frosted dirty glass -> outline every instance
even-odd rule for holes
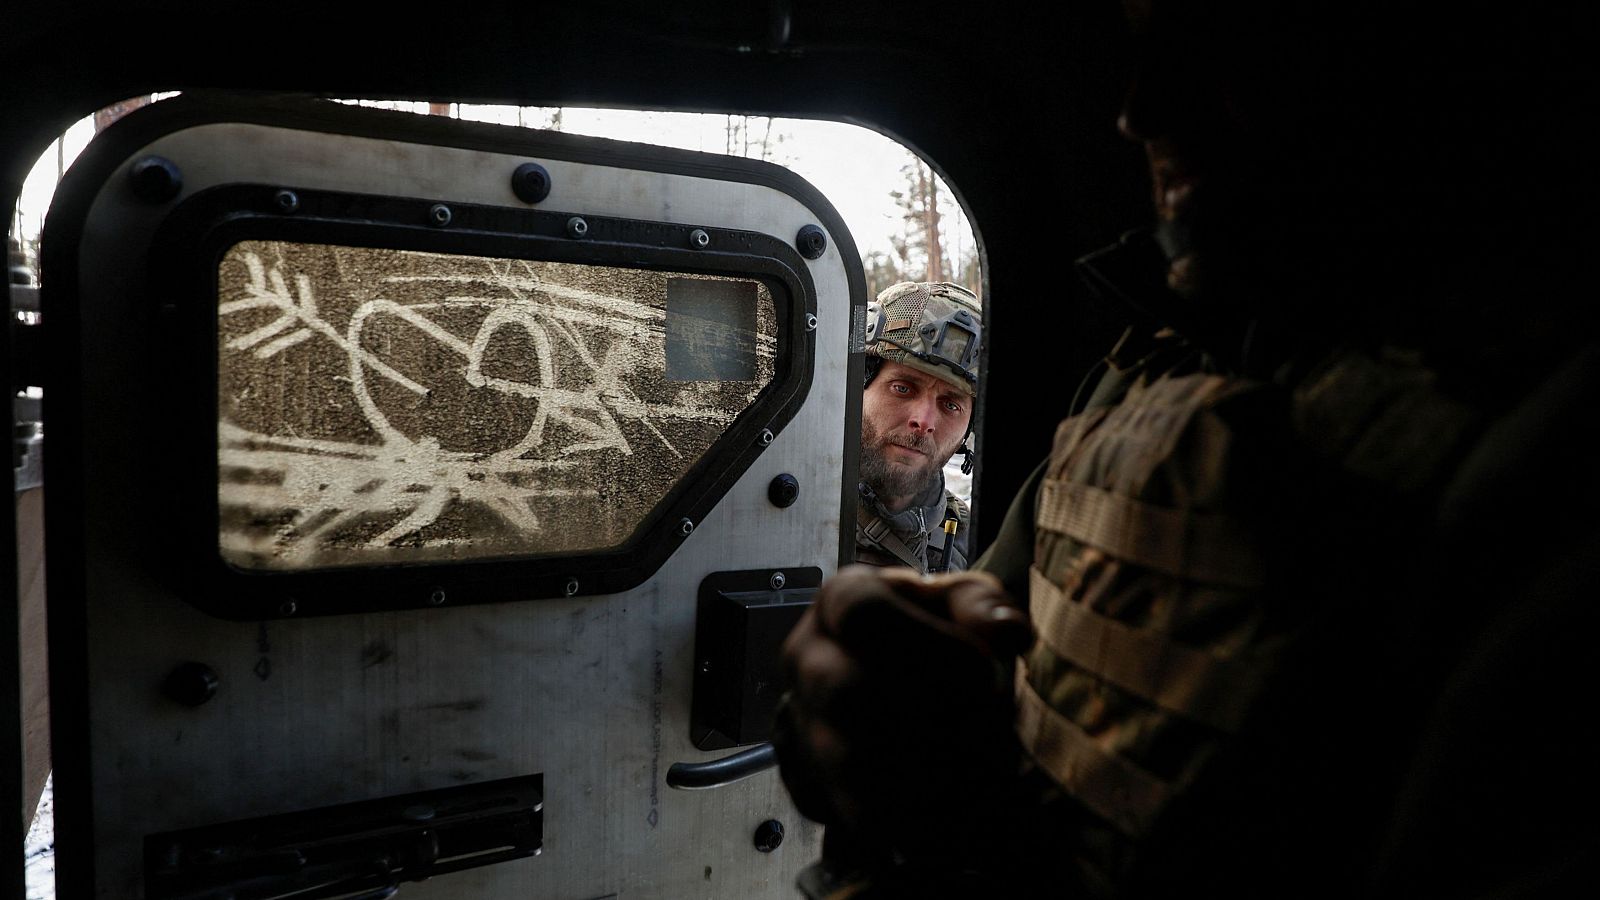
[[[773,378],[777,319],[767,286],[745,279],[354,247],[251,241],[232,246],[218,266],[219,544],[224,559],[237,567],[272,570],[462,560],[602,550],[619,544]]]

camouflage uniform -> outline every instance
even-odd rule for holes
[[[1398,731],[1392,678],[1380,675],[1381,623],[1403,589],[1392,540],[1426,531],[1427,517],[1481,425],[1478,411],[1439,392],[1432,373],[1400,355],[1344,350],[1265,380],[1213,372],[1205,356],[1171,336],[1144,342],[1124,339],[1088,408],[1060,423],[1053,451],[1011,512],[992,553],[974,566],[998,574],[1017,597],[1026,596],[1040,639],[1016,671],[1018,732],[1040,800],[1071,874],[1061,876],[1089,895],[1162,895],[1210,883],[1242,892],[1342,893],[1359,888],[1326,871],[1329,861],[1380,829],[1385,804],[1381,734]]]

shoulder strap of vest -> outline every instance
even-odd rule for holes
[[[926,562],[915,554],[893,531],[888,523],[859,503],[857,509],[857,533],[866,537],[868,541],[881,547],[909,566],[921,572],[925,572]]]

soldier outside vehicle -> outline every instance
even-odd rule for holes
[[[906,566],[924,574],[967,569],[970,515],[968,505],[947,489],[942,469],[958,451],[964,454],[963,471],[971,472],[969,438],[977,384],[977,363],[981,340],[980,308],[974,294],[950,283],[902,283],[886,288],[867,309],[866,374],[862,413],[860,488],[856,534],[857,562],[878,566]]]

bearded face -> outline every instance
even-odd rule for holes
[[[882,432],[864,419],[862,426],[862,451],[860,463],[860,478],[881,498],[918,497],[936,481],[949,454],[937,459],[934,439],[923,435],[901,432]],[[890,450],[891,446],[917,452],[920,458],[910,458],[901,450]]]
[[[863,399],[861,477],[891,512],[897,512],[936,483],[943,467],[960,445],[971,417],[971,395],[951,382],[892,361],[885,361],[876,377],[867,385]]]

